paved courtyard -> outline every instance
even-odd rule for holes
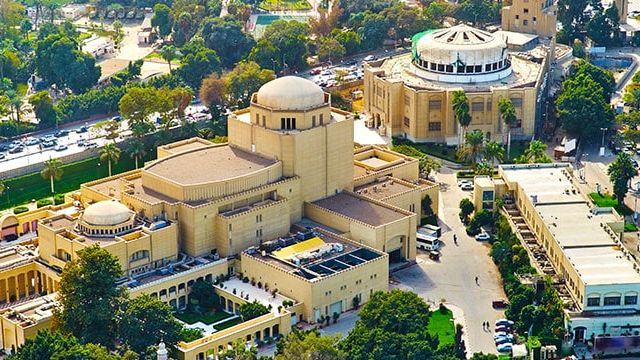
[[[439,182],[445,182],[448,186],[440,195],[439,213],[443,231],[442,238],[444,245],[441,251],[442,255],[439,262],[431,261],[425,252],[419,251],[416,265],[392,274],[398,282],[395,287],[413,291],[434,305],[443,301],[457,306],[463,313],[465,331],[468,339],[466,344],[469,355],[477,352],[496,353],[492,331],[483,330],[482,322],[488,321],[492,324],[498,319],[504,316],[503,312],[494,310],[491,305],[492,301],[499,298],[505,298],[499,273],[488,254],[489,244],[479,242],[465,234],[464,227],[458,217],[458,204],[462,198],[471,196],[471,192],[465,192],[459,189],[454,171],[444,167],[438,177]],[[457,235],[459,245],[454,245],[453,234]],[[479,285],[474,281],[477,275],[479,279]]]

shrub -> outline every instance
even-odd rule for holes
[[[43,199],[41,199],[37,201],[37,208],[45,207],[46,206],[53,205],[53,201],[51,199],[47,198]]]
[[[53,198],[53,203],[56,205],[64,204],[65,200],[65,198],[64,194],[55,194]]]
[[[440,303],[439,306],[439,311],[444,314],[447,314],[448,313],[448,309],[447,308],[444,304],[445,303]]]
[[[17,215],[18,214],[24,213],[29,211],[29,209],[27,207],[23,206],[19,206],[13,209],[13,213]]]

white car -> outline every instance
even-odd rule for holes
[[[476,240],[479,241],[488,241],[492,238],[491,237],[489,234],[482,232],[484,233],[477,234],[475,237]]]
[[[461,188],[464,191],[471,191],[475,188],[474,187],[472,183],[466,183],[462,185]]]
[[[58,146],[57,144],[54,148],[55,151],[63,151],[67,149],[68,147],[66,145],[60,144]]]
[[[372,55],[369,55],[367,56],[362,60],[367,61],[371,61],[375,59],[376,58]]]
[[[458,182],[458,186],[461,187],[464,185],[473,185],[473,180],[459,180]]]

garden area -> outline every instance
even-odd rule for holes
[[[593,200],[597,207],[613,207],[620,215],[627,216],[633,214],[633,210],[628,207],[629,206],[624,205],[620,206],[615,196],[611,194],[605,193],[601,193],[593,192],[588,195]]]
[[[312,9],[310,3],[306,0],[261,0],[258,6],[262,9],[270,11],[293,10],[308,10]]]
[[[432,312],[428,323],[427,330],[429,334],[438,338],[440,348],[455,343],[456,328],[455,329],[452,311],[441,304],[438,310]]]

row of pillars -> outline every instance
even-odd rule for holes
[[[21,298],[36,294],[46,294],[57,291],[58,284],[54,279],[39,271],[33,270],[24,273],[2,279],[0,279],[0,303],[9,303],[17,300]]]

